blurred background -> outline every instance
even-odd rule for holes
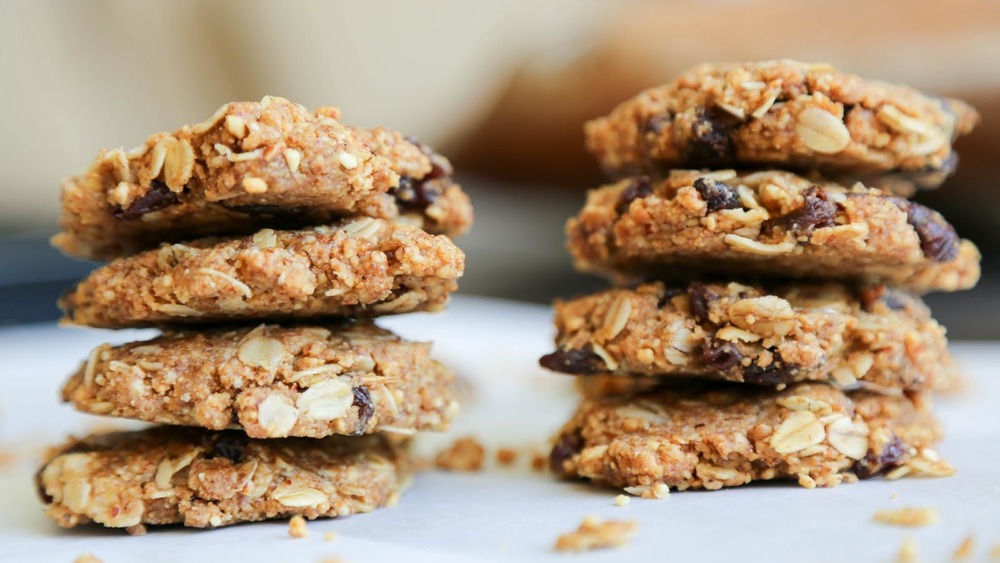
[[[966,99],[979,109],[984,120],[974,134],[959,140],[960,170],[941,189],[916,198],[944,213],[964,236],[976,241],[984,253],[984,279],[975,291],[929,296],[937,317],[957,338],[1000,338],[1000,180],[1000,2],[993,0],[910,1],[887,0],[627,1],[561,0],[391,0],[347,1],[169,0],[0,0],[0,156],[0,324],[56,319],[57,294],[95,265],[63,258],[46,244],[57,223],[59,180],[84,169],[101,148],[139,145],[148,134],[203,120],[224,102],[279,94],[309,107],[339,105],[347,123],[363,126],[385,125],[417,136],[451,158],[477,209],[477,224],[460,243],[469,256],[463,292],[542,302],[603,286],[602,281],[573,273],[563,246],[562,223],[581,207],[586,189],[599,185],[602,176],[583,150],[582,123],[611,109],[616,103],[699,62],[783,58],[832,62],[841,69]]]

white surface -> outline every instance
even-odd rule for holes
[[[80,433],[115,421],[77,414],[56,399],[60,384],[92,347],[108,338],[124,342],[136,334],[39,326],[0,329],[3,389],[0,395],[0,450],[16,452],[15,462],[0,465],[0,561],[69,561],[88,551],[107,561],[318,561],[334,555],[346,561],[610,561],[623,559],[667,561],[894,561],[903,539],[913,536],[925,561],[946,561],[964,536],[975,534],[979,559],[1000,539],[1000,382],[993,372],[1000,359],[1000,344],[955,344],[955,352],[971,375],[970,389],[958,397],[940,399],[938,408],[950,435],[938,450],[959,469],[956,478],[865,482],[828,489],[806,490],[793,485],[763,485],[713,492],[674,493],[661,502],[635,499],[625,508],[612,505],[616,491],[557,481],[548,475],[531,472],[524,458],[516,469],[492,466],[477,474],[423,473],[397,507],[343,519],[311,522],[309,539],[290,539],[285,522],[242,525],[211,531],[157,528],[138,538],[92,526],[62,531],[43,516],[30,478],[42,448],[71,432]],[[459,296],[448,312],[437,315],[418,314],[390,319],[383,323],[411,339],[434,339],[436,355],[472,383],[473,392],[451,434],[423,438],[422,446],[432,451],[458,435],[473,434],[492,446],[541,447],[571,412],[575,401],[568,378],[543,372],[535,360],[550,348],[550,312],[543,307]],[[556,535],[576,527],[585,514],[638,520],[639,534],[625,551],[614,550],[569,557],[551,551]],[[942,522],[929,528],[905,529],[872,523],[875,510],[928,505],[939,509]],[[322,535],[331,530],[339,535],[333,543],[323,542]]]

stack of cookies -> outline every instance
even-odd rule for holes
[[[664,86],[647,90],[585,126],[588,148],[617,182],[589,192],[584,210],[567,224],[569,249],[579,270],[609,276],[619,287],[556,304],[557,350],[541,359],[543,367],[580,376],[585,396],[576,414],[555,439],[550,459],[553,471],[657,498],[671,489],[716,489],[760,480],[793,479],[805,487],[828,486],[878,475],[949,475],[952,469],[930,448],[941,436],[930,409],[929,393],[952,386],[957,376],[942,328],[919,297],[925,292],[969,289],[978,281],[980,256],[973,243],[961,239],[939,213],[906,199],[918,190],[937,187],[956,167],[953,139],[970,131],[979,117],[962,101],[930,97],[905,87],[862,79],[821,64],[774,62],[697,67]]]
[[[260,103],[228,103],[204,123],[153,136],[135,151],[105,150],[87,172],[64,182],[62,229],[52,243],[74,257],[114,260],[83,280],[60,301],[68,323],[103,328],[155,327],[163,334],[147,341],[97,347],[64,387],[62,397],[83,412],[171,425],[77,439],[53,451],[38,474],[38,486],[49,516],[64,528],[91,521],[140,533],[146,523],[208,527],[294,515],[312,518],[366,512],[395,501],[408,480],[407,437],[417,431],[445,429],[456,411],[451,372],[430,357],[430,344],[406,341],[371,323],[379,315],[442,310],[464,269],[464,255],[450,239],[472,224],[471,203],[451,177],[450,162],[418,141],[384,129],[366,130],[343,125],[335,107],[311,112],[282,98],[265,97]]]

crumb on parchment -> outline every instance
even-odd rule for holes
[[[439,453],[434,461],[437,468],[451,471],[472,472],[482,470],[485,458],[485,449],[474,437],[463,437],[453,442],[451,446]]]
[[[637,531],[637,523],[633,520],[616,521],[612,520],[601,520],[594,516],[586,516],[576,530],[559,536],[555,545],[556,551],[583,551],[595,549],[624,546],[634,537]]]

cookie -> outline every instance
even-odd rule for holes
[[[848,181],[890,178],[890,184],[926,188],[937,187],[958,166],[952,143],[958,136],[969,133],[980,119],[975,109],[959,100],[929,96],[904,86],[868,80],[835,69],[827,64],[810,64],[787,60],[698,66],[665,85],[652,88],[617,106],[609,115],[588,122],[585,127],[587,149],[611,175],[659,174],[673,168],[775,167],[819,174]]]
[[[724,170],[711,172],[675,171],[662,181],[650,182],[643,177],[629,179],[591,191],[581,213],[567,222],[567,246],[579,270],[614,276],[652,275],[657,277],[695,279],[712,274],[851,280],[897,285],[918,292],[970,289],[978,280],[980,255],[974,244],[957,236],[953,227],[938,213],[918,204],[861,184],[848,188],[829,182],[816,183],[783,170],[746,173]]]
[[[680,489],[717,489],[761,480],[796,479],[803,487],[830,486],[878,475],[906,466],[914,473],[949,475],[951,470],[929,449],[940,437],[940,429],[931,415],[927,397],[883,394],[864,391],[843,392],[823,383],[801,383],[780,392],[743,386],[708,387],[696,386],[673,387],[627,398],[586,399],[555,439],[550,458],[552,469],[561,476],[585,478],[604,485],[624,488],[634,494],[653,496],[657,485]]]
[[[606,397],[625,396],[652,390],[665,381],[663,378],[638,376],[630,376],[626,377],[603,374],[582,376],[574,378],[574,385],[582,397],[595,399]]]
[[[151,136],[144,145],[127,152],[121,149],[103,151],[87,171],[62,183],[63,212],[60,222],[63,231],[53,239],[53,244],[70,255],[88,258],[113,258],[157,246],[160,242],[175,242],[206,236],[249,234],[264,227],[293,229],[328,223],[349,215],[393,219],[401,217],[432,232],[455,236],[465,231],[473,219],[469,199],[451,179],[452,169],[449,161],[414,139],[386,129],[362,130],[341,124],[339,110],[325,107],[313,112],[282,98],[266,97],[260,102],[227,103],[203,123]]]
[[[353,435],[383,431],[409,434],[419,430],[445,430],[459,407],[452,394],[453,373],[430,357],[430,343],[406,341],[369,323],[334,326],[280,326],[270,325],[201,331],[174,331],[154,339],[113,347],[108,345],[98,346],[62,389],[63,399],[84,412],[160,423],[197,426],[219,431],[237,425],[253,438],[280,438],[290,436],[320,438],[334,434]]]
[[[464,269],[464,254],[446,236],[429,234],[414,226],[362,217],[330,226],[297,231],[262,230],[253,235],[229,240],[203,239],[183,244],[170,244],[117,260],[95,271],[59,301],[67,322],[105,328],[156,326],[164,324],[225,322],[240,319],[280,319],[340,316],[365,317],[443,308]]]
[[[673,377],[699,376],[736,382],[780,386],[799,381],[828,381],[843,386],[862,384],[901,389],[944,389],[956,379],[955,367],[947,346],[945,332],[919,298],[880,286],[859,289],[834,283],[774,286],[692,282],[686,289],[673,289],[657,281],[634,289],[612,289],[555,304],[556,351],[540,359],[543,367],[572,374],[603,374]]]
[[[126,528],[132,533],[142,533],[144,525],[181,524],[190,527],[204,528],[299,515],[309,518],[345,516],[394,504],[410,480],[411,463],[403,446],[379,435],[346,438],[254,440],[235,430],[217,432],[191,428],[163,426],[140,431],[93,435],[79,440],[74,439],[52,452],[36,476],[38,490],[48,516],[64,529],[91,522],[114,528]]]

